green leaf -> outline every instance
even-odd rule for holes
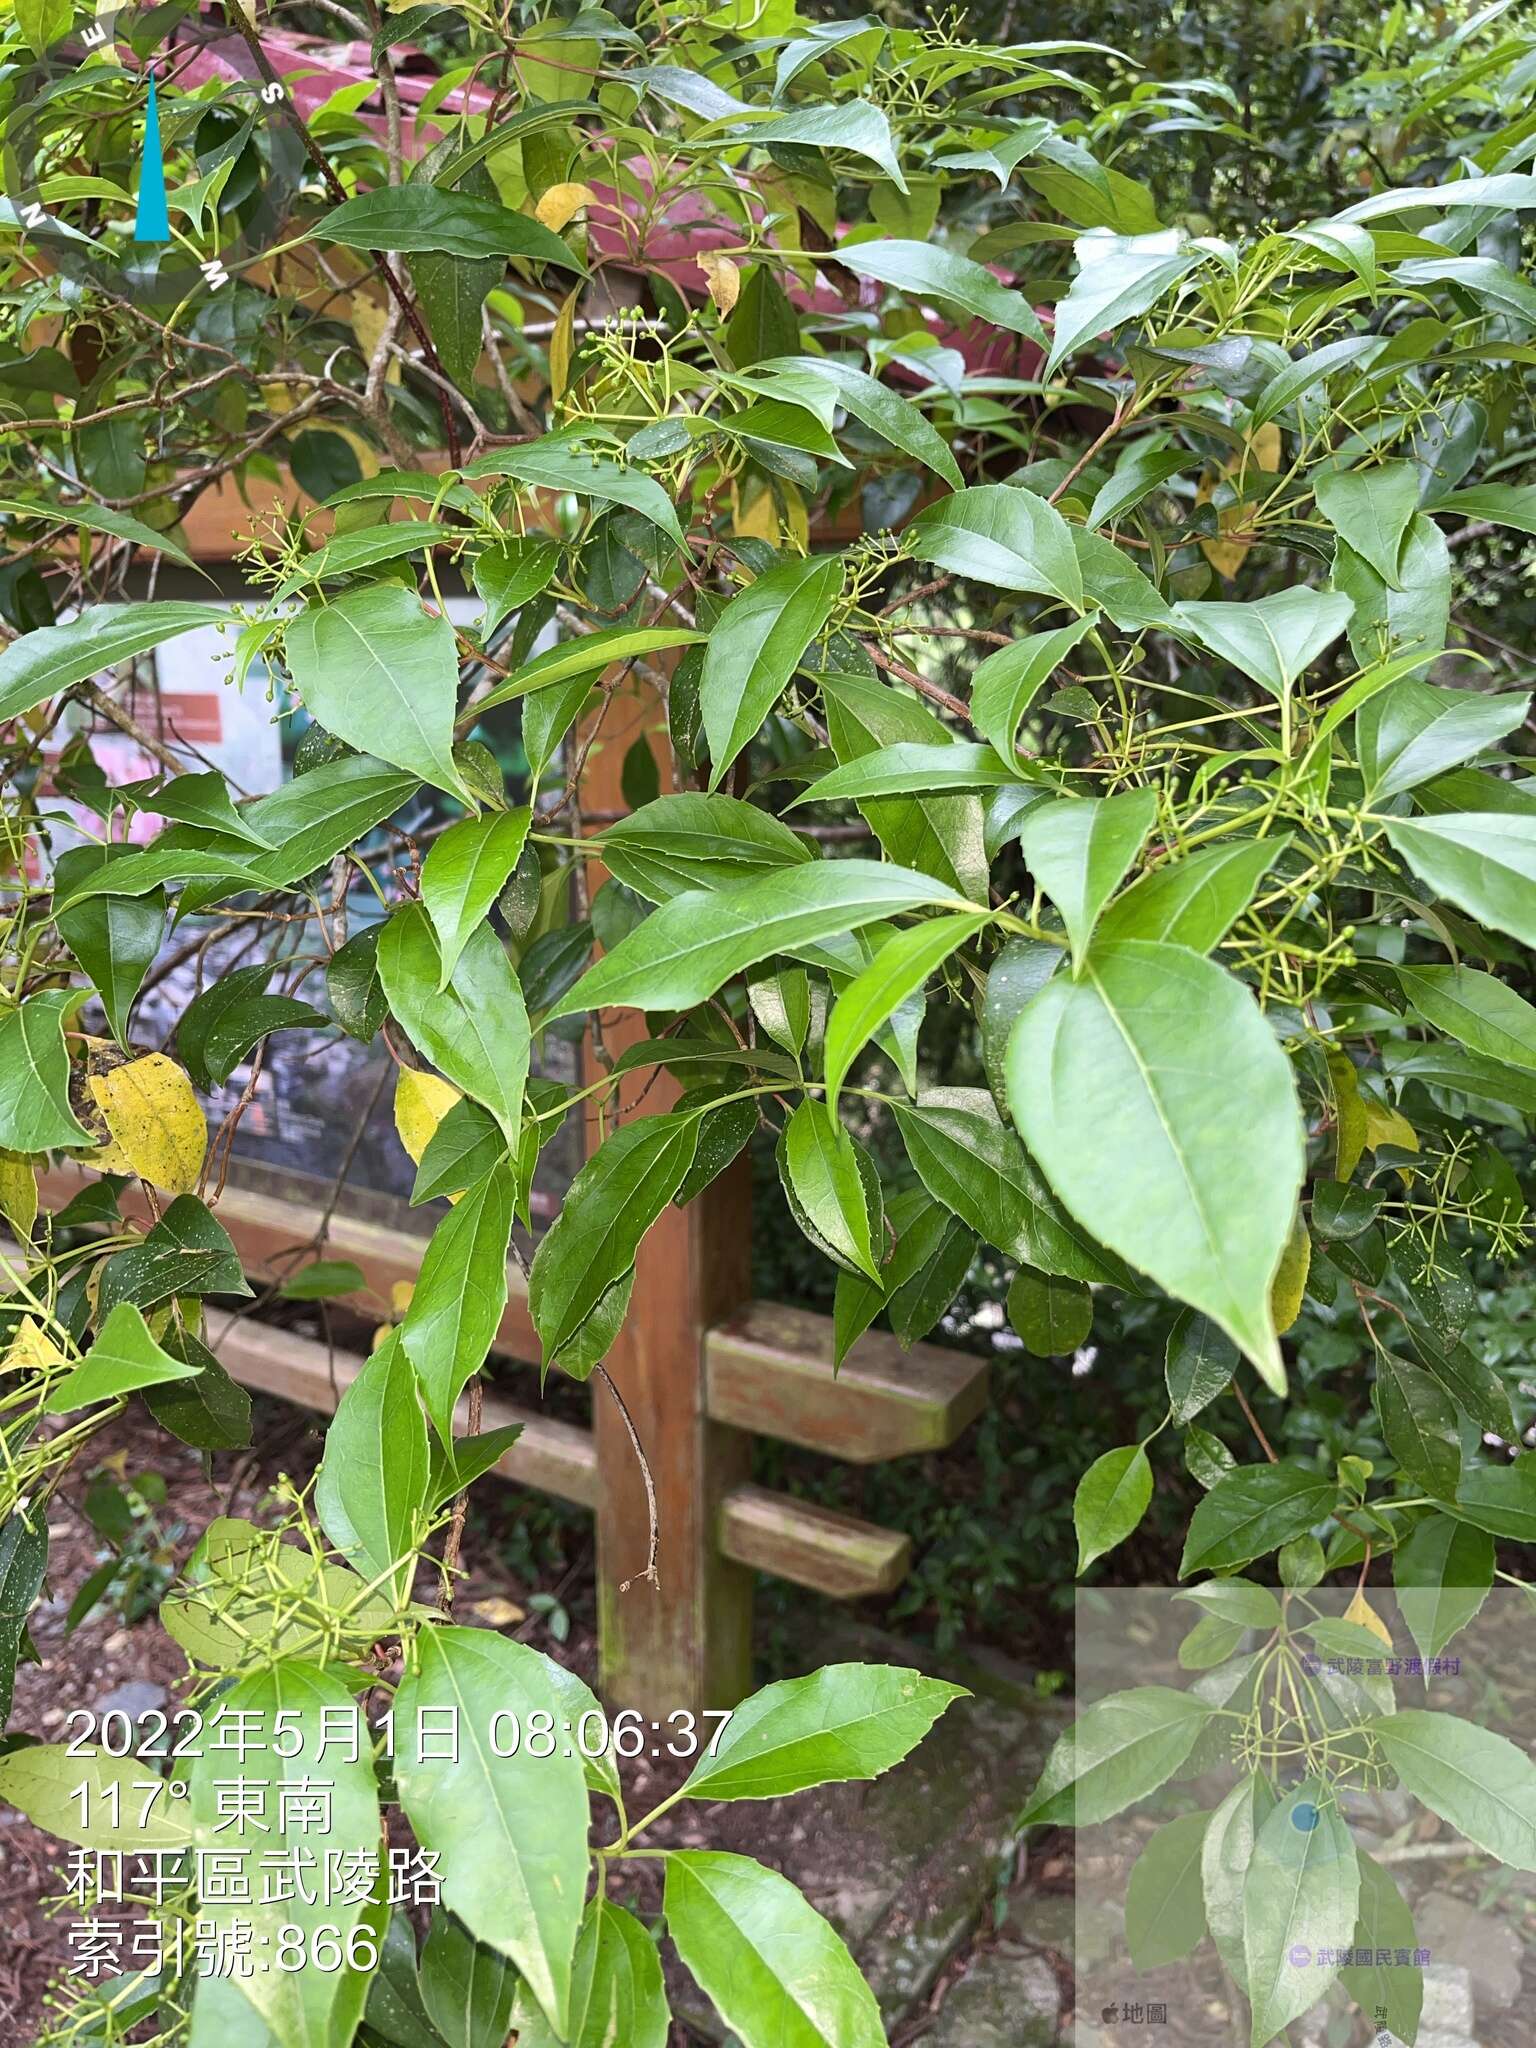
[[[0,652],[0,721],[8,721],[66,689],[198,627],[228,625],[230,613],[222,604],[175,602],[109,603],[90,605],[65,624],[43,627],[18,637]]]
[[[374,1352],[344,1393],[325,1437],[325,1453],[316,1483],[315,1508],[328,1539],[366,1581],[383,1582],[395,1599],[409,1595],[429,1483],[428,1439],[412,1365],[397,1331]]]
[[[174,1804],[169,1796],[147,1795],[142,1788],[146,1767],[134,1757],[115,1758],[90,1748],[73,1755],[63,1744],[34,1744],[0,1755],[0,1796],[37,1826],[60,1840],[95,1849],[133,1853],[175,1852],[190,1846],[191,1834],[184,1802]],[[82,1800],[77,1788],[88,1788]]]
[[[1339,1982],[1364,2015],[1402,2042],[1413,2043],[1418,2035],[1423,1999],[1423,1971],[1410,1960],[1400,1960],[1398,1951],[1413,1951],[1417,1945],[1412,1914],[1388,1871],[1357,1847],[1359,1875],[1358,1918],[1351,1947],[1355,1954],[1370,1953],[1371,1962],[1344,1965],[1339,1972]]]
[[[1181,1579],[1196,1570],[1216,1570],[1245,1564],[1308,1532],[1332,1513],[1339,1494],[1335,1478],[1284,1460],[1271,1464],[1236,1468],[1224,1477],[1199,1501],[1192,1516],[1179,1573]]]
[[[643,472],[600,457],[578,444],[561,444],[552,436],[528,446],[496,449],[467,466],[465,477],[506,476],[530,490],[568,491],[599,504],[626,506],[681,543],[683,537],[674,502],[656,479]],[[618,628],[590,636],[591,643],[606,641],[615,650],[626,640],[637,643],[636,654],[650,648],[694,644],[705,636],[677,628]],[[477,710],[526,693],[521,676],[478,699]],[[556,656],[575,651],[557,648],[540,658],[554,668]],[[630,658],[617,651],[608,654],[607,660]],[[553,673],[545,673],[539,686],[555,679]]]
[[[1014,1022],[1023,1007],[1066,960],[1062,947],[1026,937],[1007,940],[988,971],[980,1018],[983,1057],[988,1085],[997,1106],[1006,1109],[1006,1046]]]
[[[815,858],[811,848],[771,813],[726,794],[686,792],[658,798],[603,830],[602,857],[613,876],[649,901],[662,903],[687,890],[714,889],[776,869],[799,865]]]
[[[798,1217],[818,1242],[840,1263],[850,1266],[878,1284],[880,1275],[872,1239],[880,1218],[872,1212],[858,1150],[849,1134],[829,1114],[825,1105],[806,1099],[797,1107],[784,1126],[778,1149],[779,1164]]]
[[[975,903],[987,901],[987,864],[982,803],[978,795],[923,791],[911,795],[855,800],[889,860],[952,884]],[[895,746],[948,747],[955,743],[944,724],[915,698],[868,679],[849,675],[818,677],[831,745],[839,763],[846,767],[875,752]]]
[[[1512,1869],[1536,1871],[1536,1766],[1519,1746],[1498,1734],[1452,1715],[1424,1710],[1406,1710],[1365,1724],[1407,1790],[1469,1841]]]
[[[1247,1994],[1247,1973],[1244,1946],[1244,1885],[1258,1834],[1276,1804],[1268,1779],[1256,1772],[1241,1778],[1210,1816],[1202,1845],[1202,1884],[1206,1917],[1219,1955],[1240,1988]]]
[[[132,1245],[108,1259],[101,1269],[98,1297],[100,1315],[107,1316],[120,1301],[128,1301],[146,1312],[177,1296],[221,1294],[250,1295],[241,1263],[230,1236],[205,1205],[193,1195],[183,1195],[173,1201],[142,1243]]]
[[[915,1103],[891,1106],[909,1158],[928,1191],[988,1243],[1042,1271],[1084,1281],[1124,1284],[1129,1275],[1062,1209],[1017,1137],[1003,1125],[990,1096],[983,1091],[949,1089],[927,1093]]]
[[[302,1798],[285,1805],[283,1791],[328,1783],[330,1824],[324,1835],[324,1850],[342,1857],[378,1850],[381,1819],[372,1760],[365,1747],[355,1761],[327,1734],[338,1718],[355,1712],[352,1696],[337,1678],[311,1664],[291,1658],[240,1680],[220,1700],[227,1713],[249,1713],[254,1750],[240,1759],[239,1774],[261,1799],[266,1831],[259,1836],[262,1851],[296,1869],[304,1850],[314,1850],[310,1808]],[[237,1985],[284,2048],[328,2048],[333,2039],[351,2037],[363,2000],[367,1979],[350,1971],[257,1969]],[[296,1926],[307,1944],[321,1927],[335,1930],[342,1946],[372,1909],[364,1896],[327,1897],[317,1884],[282,1898],[280,1886],[258,1902],[205,1894],[199,1913],[222,1932],[238,1921],[253,1928],[253,1954],[275,1956],[281,1929]],[[228,1759],[209,1743],[190,1765],[186,1806],[200,1841],[213,1841],[228,1824],[220,1815],[218,1786],[229,1776]]]
[[[166,900],[163,891],[151,890],[141,897],[100,897],[54,915],[59,934],[98,990],[113,1036],[126,1047],[129,1015],[134,1000],[158,952],[165,930]],[[124,847],[88,845],[67,849],[55,859],[53,880],[56,898],[63,903],[85,876],[131,854]]]
[[[1174,607],[1177,624],[1201,645],[1282,701],[1288,696],[1294,683],[1344,631],[1351,617],[1351,598],[1338,591],[1325,591],[1299,586],[1245,602],[1185,602]]]
[[[463,1091],[492,1111],[512,1151],[518,1142],[532,1037],[522,992],[501,944],[487,923],[477,926],[467,939],[446,988],[442,987],[438,946],[424,908],[417,905],[396,912],[382,928],[378,948],[378,971],[393,1013],[417,1049]]]
[[[836,104],[798,106],[749,127],[704,140],[693,146],[712,153],[730,144],[747,143],[754,147],[793,144],[855,154],[879,165],[902,193],[907,190],[885,114],[871,102],[855,98],[839,100]]]
[[[589,1904],[582,1925],[573,1962],[570,2030],[558,2038],[527,1994],[521,1993],[510,2016],[518,2048],[630,2048],[666,2048],[671,2023],[657,1944],[629,1910],[599,1897]]]
[[[1008,1322],[1029,1352],[1039,1357],[1071,1355],[1087,1340],[1093,1326],[1093,1301],[1086,1283],[1039,1272],[1025,1264],[1018,1269],[1007,1293]]]
[[[275,1030],[289,1028],[324,1028],[329,1021],[309,1004],[285,995],[269,996],[262,993],[272,971],[268,962],[220,977],[189,1004],[177,1027],[177,1047],[193,1079],[204,1088],[222,1085],[256,1044]]]
[[[531,820],[531,810],[524,806],[509,812],[489,813],[455,822],[432,844],[422,868],[420,894],[437,934],[440,957],[439,991],[447,987],[461,953],[475,928],[485,920],[521,856]]]
[[[1493,975],[1467,966],[1398,968],[1398,978],[1416,1014],[1431,1026],[1448,1034],[1476,1053],[1536,1072],[1536,1007]]]
[[[381,1947],[378,1969],[369,1987],[364,2017],[366,2029],[365,2040],[379,2039],[391,2048],[442,2048],[441,2038],[432,2024],[423,2003],[418,1974],[415,1932],[405,1908],[396,1906],[390,1918]]]
[[[475,1939],[455,1916],[435,1907],[418,1967],[423,2007],[446,2048],[504,2048],[519,1987],[517,1972],[500,1953]]]
[[[1478,1466],[1464,1472],[1455,1505],[1449,1509],[1452,1514],[1496,1536],[1524,1544],[1536,1543],[1536,1457],[1522,1456],[1507,1464]]]
[[[1038,692],[1096,622],[1096,614],[1090,613],[1074,623],[1051,632],[1028,635],[984,658],[972,675],[970,719],[1009,767],[1017,765],[1016,746],[1020,724]]]
[[[981,911],[926,920],[893,934],[877,949],[873,961],[838,994],[828,1020],[824,1055],[828,1114],[835,1116],[839,1092],[853,1061],[904,1001],[920,992],[930,975],[987,922],[987,914]]]
[[[96,1340],[77,1365],[50,1388],[44,1402],[45,1414],[65,1414],[155,1384],[194,1376],[198,1368],[173,1358],[155,1342],[138,1307],[121,1301],[107,1314]]]
[[[1147,1841],[1131,1870],[1126,1895],[1126,1937],[1132,1961],[1138,1971],[1157,1968],[1190,1955],[1205,1935],[1207,1923],[1201,1873],[1202,1854],[1211,1814],[1199,1812],[1182,1815],[1158,1829]]]
[[[1018,835],[1021,851],[1034,877],[1058,908],[1071,940],[1075,965],[1080,965],[1101,912],[1140,853],[1157,815],[1157,793],[1143,788],[1104,799],[1088,798],[1038,805],[1025,816]]]
[[[1243,1933],[1248,1992],[1252,2013],[1251,2048],[1263,2048],[1325,1994],[1339,1967],[1324,1960],[1330,1950],[1336,1957],[1355,1927],[1360,1885],[1354,1842],[1331,1788],[1320,1779],[1303,1783],[1283,1799],[1259,1828],[1243,1893]]]
[[[1470,522],[1488,521],[1527,534],[1536,534],[1536,485],[1513,485],[1483,484],[1439,498],[1432,509],[1437,513],[1454,514]]]
[[[1067,356],[1099,335],[1112,334],[1156,305],[1172,287],[1205,259],[1202,251],[1190,245],[1180,229],[1128,235],[1114,234],[1106,228],[1094,228],[1073,243],[1079,270],[1068,293],[1056,306],[1051,348],[1044,374],[1049,377]]]
[[[1139,567],[1106,536],[1075,527],[1070,529],[1082,576],[1086,604],[1100,607],[1118,627],[1133,632],[1148,630],[1172,631],[1176,623],[1174,611]]]
[[[483,305],[487,294],[503,280],[506,255],[488,240],[471,254],[455,254],[443,248],[417,249],[408,267],[417,301],[444,372],[460,389],[470,394],[483,348]],[[461,173],[450,199],[471,201],[501,211],[498,189],[492,174],[480,164]],[[416,162],[407,189],[431,185],[455,146],[450,139],[438,143]],[[549,257],[567,268],[579,267],[568,253]]]
[[[1270,1588],[1242,1578],[1222,1578],[1205,1581],[1194,1587],[1180,1590],[1172,1597],[1191,1603],[1206,1613],[1242,1630],[1257,1629],[1268,1631],[1280,1626],[1284,1614],[1279,1601]]]
[[[313,604],[287,625],[285,654],[296,686],[310,714],[345,743],[409,772],[459,797],[465,792],[451,754],[459,669],[454,630],[445,614],[427,612],[412,588],[380,581],[324,604]]]
[[[1203,1411],[1229,1384],[1240,1360],[1236,1345],[1207,1317],[1187,1308],[1179,1313],[1169,1333],[1165,1358],[1165,1373],[1173,1422],[1181,1426]]]
[[[46,504],[41,502],[30,504],[17,500],[0,500],[0,515],[44,521],[130,541],[134,547],[163,553],[189,569],[197,566],[193,559],[171,534],[160,532],[126,512],[81,502]]]
[[[29,1511],[14,1509],[0,1530],[0,1735],[5,1730],[11,1711],[15,1673],[28,1616],[41,1589],[48,1558],[48,1536],[46,1514],[39,1505]]]
[[[1446,541],[1432,520],[1421,513],[1410,523],[1399,565],[1400,590],[1387,585],[1364,559],[1342,542],[1337,550],[1331,579],[1336,590],[1352,601],[1354,609],[1349,621],[1349,643],[1356,660],[1362,668],[1384,658],[1407,655],[1434,656],[1445,646],[1451,594],[1451,566]]]
[[[278,1292],[284,1299],[303,1300],[326,1300],[359,1291],[367,1284],[363,1270],[351,1260],[316,1260],[298,1268],[282,1282]]]
[[[1387,821],[1385,832],[1389,841],[1407,860],[1414,873],[1432,889],[1487,925],[1510,934],[1528,946],[1536,946],[1536,818],[1511,812],[1483,812]]]
[[[1146,1686],[1110,1695],[1084,1708],[1054,1745],[1039,1782],[1020,1817],[1019,1825],[1091,1825],[1114,1817],[1167,1781],[1184,1763],[1215,1708],[1197,1697],[1165,1686]]]
[[[885,2032],[875,2000],[839,1936],[789,1880],[743,1856],[679,1850],[667,1859],[664,1905],[668,1931],[685,1966],[745,2048],[775,2048],[793,2041],[795,2048],[884,2048]]]
[[[242,1448],[252,1441],[250,1394],[233,1380],[214,1354],[195,1336],[174,1326],[167,1331],[165,1349],[176,1359],[193,1368],[194,1376],[161,1383],[144,1390],[145,1404],[157,1421],[181,1441],[201,1451]]]
[[[811,643],[822,633],[842,590],[842,558],[825,556],[777,562],[728,602],[708,638],[700,684],[700,708],[711,760],[710,789],[714,789],[759,728],[789,683]]]
[[[811,1675],[766,1686],[736,1709],[711,1755],[701,1756],[683,1787],[688,1797],[711,1800],[778,1798],[818,1785],[872,1779],[895,1766],[918,1745],[954,1699],[967,1696],[964,1689],[901,1667],[850,1663],[826,1666]]]
[[[1079,614],[1085,610],[1083,577],[1071,530],[1059,512],[1044,498],[1021,486],[991,484],[960,490],[924,509],[905,530],[903,540],[916,558],[965,577],[1020,592],[1036,592],[1060,601]]]
[[[282,887],[314,872],[394,813],[418,789],[417,779],[368,755],[349,755],[293,778],[247,808],[248,822],[272,843],[270,854],[253,850],[245,862],[255,888]],[[219,899],[224,890],[214,883],[202,889],[195,885],[183,893],[180,904],[182,915]],[[187,872],[196,875],[200,869],[190,865]]]
[[[973,909],[942,884],[890,865],[859,859],[809,862],[709,892],[689,891],[665,903],[597,963],[549,1012],[546,1021],[599,1008],[635,1007],[653,1011],[686,1009],[707,999],[730,977],[764,958],[910,910],[930,906]]]
[[[452,1105],[435,1128],[422,1154],[410,1196],[412,1207],[442,1196],[460,1193],[486,1175],[507,1150],[504,1134],[490,1113],[467,1096]]]
[[[814,357],[792,356],[777,358],[778,365],[832,385],[844,409],[909,457],[940,475],[955,489],[963,484],[962,474],[944,439],[914,404],[843,357],[831,355]]]
[[[439,1626],[417,1636],[417,1667],[406,1674],[395,1700],[398,1727],[415,1730],[421,1709],[458,1709],[459,1761],[435,1761],[431,1746],[397,1748],[395,1771],[401,1802],[421,1846],[437,1851],[443,1902],[478,1939],[514,1962],[558,2036],[567,2035],[574,1956],[588,1873],[588,1801],[581,1760],[558,1746],[550,1756],[532,1756],[525,1741],[509,1757],[493,1754],[490,1732],[498,1714],[514,1715],[525,1729],[531,1712],[547,1713],[558,1730],[564,1705],[540,1654],[483,1630]]]
[[[1385,349],[1385,337],[1369,335],[1352,335],[1311,350],[1286,366],[1265,386],[1250,410],[1250,434],[1254,434],[1336,373],[1349,367],[1361,375]]]
[[[1046,345],[1045,332],[1037,315],[1025,295],[1001,285],[983,265],[927,242],[906,240],[875,241],[852,244],[844,240],[830,253],[832,259],[855,273],[892,286],[919,301],[956,307],[973,317]]]
[[[515,1172],[511,1161],[503,1156],[439,1222],[427,1247],[400,1333],[402,1347],[419,1380],[431,1420],[444,1442],[451,1440],[454,1408],[463,1387],[484,1364],[507,1303],[506,1265],[514,1211]]]
[[[1388,586],[1399,588],[1398,566],[1406,533],[1419,509],[1418,476],[1414,465],[1407,461],[1389,461],[1368,469],[1325,471],[1317,477],[1314,488],[1318,508],[1340,537]]]
[[[561,239],[532,218],[486,200],[439,185],[412,183],[378,188],[334,206],[310,231],[316,238],[352,248],[380,252],[427,252],[467,258],[485,257],[488,252],[556,265],[578,273],[582,267]]]
[[[481,550],[474,558],[470,570],[475,589],[487,607],[478,629],[487,643],[501,621],[541,594],[551,582],[560,559],[560,545],[551,539],[509,534],[495,545]]]
[[[1423,1658],[1439,1657],[1451,1639],[1477,1616],[1491,1589],[1495,1564],[1495,1545],[1489,1533],[1445,1515],[1431,1515],[1415,1525],[1393,1553],[1394,1584],[1399,1610]]]
[[[559,645],[533,658],[511,677],[473,702],[466,716],[476,718],[497,706],[584,676],[594,678],[607,667],[675,649],[701,644],[707,635],[679,628],[617,628],[602,630]],[[594,471],[598,482],[582,484],[589,494],[603,496],[607,465]],[[651,481],[622,471],[617,474],[636,486]]]
[[[1356,715],[1356,737],[1367,802],[1375,806],[1472,758],[1521,726],[1530,704],[1529,692],[1486,695],[1469,690],[1440,688],[1407,676],[1369,698]]]
[[[975,743],[924,744],[907,742],[874,749],[821,775],[787,806],[848,800],[866,800],[933,791],[966,790],[1013,786],[1017,773],[1000,762],[992,748]]]
[[[1303,1168],[1303,1136],[1289,1064],[1247,990],[1212,964],[1178,946],[1122,939],[1093,950],[1078,981],[1053,980],[1022,1010],[1006,1055],[1009,1098],[1016,1127],[1064,1204],[1099,1240],[1224,1328],[1278,1392],[1285,1382],[1268,1292],[1292,1227]],[[1227,1113],[1234,1099],[1244,1104],[1240,1126]],[[1202,1048],[1198,1064],[1188,1060],[1191,1042]]]
[[[1144,1517],[1152,1495],[1152,1471],[1143,1446],[1134,1445],[1115,1449],[1096,1459],[1080,1479],[1074,1499],[1073,1518],[1078,1540],[1077,1576],[1094,1561],[1131,1535]]]
[[[0,1148],[22,1154],[63,1146],[89,1145],[94,1141],[75,1117],[69,1103],[70,1066],[62,1035],[64,1015],[79,1003],[78,992],[66,989],[33,995],[0,1019]]]
[[[441,521],[405,521],[385,523],[335,535],[329,542],[300,559],[274,594],[274,603],[295,594],[308,583],[345,577],[380,563],[394,561],[454,537],[454,530]]]
[[[529,1311],[543,1345],[546,1363],[554,1360],[572,1341],[605,1294],[631,1271],[641,1238],[672,1199],[692,1163],[698,1140],[699,1118],[684,1114],[643,1116],[619,1127],[592,1153],[571,1184],[558,1216],[537,1246],[529,1287]]]
[[[1415,1488],[1449,1501],[1455,1494],[1461,1470],[1460,1431],[1455,1409],[1431,1376],[1385,1350],[1377,1353],[1376,1402],[1387,1447]]]

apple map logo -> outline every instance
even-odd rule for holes
[[[66,279],[154,310],[172,310],[190,298],[226,289],[240,268],[276,245],[306,169],[305,149],[290,114],[287,87],[234,23],[160,6],[149,15],[134,6],[104,9],[7,77],[0,126],[0,231],[19,232],[49,270]],[[176,185],[167,190],[166,159],[171,154],[185,166]],[[117,178],[105,166],[121,162]]]

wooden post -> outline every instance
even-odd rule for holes
[[[710,1422],[706,1413],[705,1332],[748,1299],[750,1288],[750,1175],[744,1157],[686,1209],[669,1208],[642,1242],[628,1317],[606,1363],[642,1445],[654,1482],[659,1541],[659,1586],[644,1579],[650,1523],[646,1485],[623,1417],[601,1380],[593,1382],[594,1426],[598,1458],[597,1545],[601,1690],[608,1703],[661,1721],[669,1712],[735,1705],[751,1688],[752,1574],[721,1554],[719,1523],[724,1494],[749,1478],[750,1435]],[[655,689],[637,680],[618,690],[604,713],[599,740],[588,757],[582,789],[584,811],[617,814],[625,809],[619,782],[626,750],[648,732],[657,760],[665,762],[664,713]],[[680,1093],[670,1076],[641,1071],[620,1082],[621,1115],[665,1112]],[[611,1013],[601,1036],[610,1058],[647,1035],[642,1012]],[[588,887],[594,894],[605,873],[596,861],[588,864]],[[586,1048],[588,1078],[602,1072],[589,1037]],[[599,1136],[589,1119],[589,1150]]]

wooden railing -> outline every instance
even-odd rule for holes
[[[523,1435],[494,1469],[497,1476],[594,1511],[598,1517],[601,1683],[607,1700],[648,1714],[732,1704],[750,1689],[752,1572],[766,1572],[838,1600],[891,1592],[910,1569],[909,1537],[757,1485],[748,1476],[750,1438],[765,1435],[852,1463],[872,1463],[944,1448],[980,1413],[987,1399],[987,1361],[925,1344],[904,1352],[888,1333],[868,1332],[833,1375],[831,1319],[798,1309],[749,1300],[686,1340],[679,1308],[689,1293],[684,1272],[662,1268],[638,1276],[631,1314],[641,1333],[609,1358],[609,1369],[635,1410],[634,1357],[662,1333],[661,1367],[687,1381],[672,1412],[658,1372],[645,1441],[656,1482],[660,1545],[659,1587],[637,1577],[648,1546],[649,1513],[628,1432],[557,1421],[503,1394],[507,1374],[499,1370],[484,1402],[483,1429],[521,1423]],[[328,1413],[364,1362],[361,1355],[248,1316],[223,1323],[214,1313],[212,1335],[225,1368],[244,1386]],[[321,1218],[318,1209],[231,1186],[217,1209],[254,1282],[272,1281],[274,1256],[306,1242]],[[325,1256],[355,1261],[371,1291],[388,1300],[396,1283],[414,1281],[425,1241],[340,1212],[329,1221]],[[538,1359],[522,1273],[508,1264],[509,1301],[495,1347],[501,1361]],[[699,1242],[727,1219],[715,1189],[657,1229]],[[44,1194],[57,1203],[79,1187],[79,1168],[51,1174]],[[124,1213],[152,1220],[125,1192]]]

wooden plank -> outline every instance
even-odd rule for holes
[[[249,1275],[267,1281],[296,1269],[293,1259],[274,1261],[311,1241],[322,1220],[322,1207],[310,1201],[281,1198],[233,1185],[227,1186],[214,1211],[235,1244]],[[415,1283],[431,1222],[424,1216],[421,1236],[338,1211],[328,1222],[322,1257],[355,1261],[373,1292],[388,1304],[396,1282]],[[541,1352],[526,1307],[526,1283],[518,1265],[508,1260],[508,1302],[494,1348],[522,1361],[537,1361]],[[81,1165],[55,1167],[41,1178],[43,1201],[60,1206],[96,1175]],[[148,1228],[154,1221],[136,1181],[124,1190],[119,1202],[122,1213]]]
[[[769,1573],[835,1598],[850,1599],[888,1593],[901,1583],[911,1566],[911,1537],[747,1483],[731,1490],[723,1504],[720,1521],[721,1548],[740,1564]]]
[[[716,1524],[725,1495],[750,1478],[750,1437],[710,1418],[705,1400],[704,1332],[743,1302],[750,1290],[750,1183],[744,1158],[685,1210],[668,1208],[640,1245],[630,1311],[605,1364],[626,1405],[653,1477],[658,1531],[658,1585],[645,1578],[650,1510],[646,1486],[623,1416],[600,1382],[594,1388],[594,1420],[601,1478],[598,1524],[599,1636],[604,1697],[655,1718],[673,1710],[732,1707],[751,1689],[751,1574],[720,1550]],[[627,810],[620,779],[625,753],[636,740],[646,739],[668,779],[664,708],[653,686],[633,677],[615,691],[604,708],[582,781],[582,805],[617,815]],[[620,1116],[671,1110],[680,1092],[672,1076],[639,1071],[619,1085]],[[610,1059],[648,1034],[642,1012],[626,1010],[604,1015],[601,1046]],[[589,1034],[584,1058],[589,1082],[604,1071]],[[605,877],[595,859],[585,870],[589,898]],[[589,1112],[588,1151],[600,1135]]]
[[[987,1402],[988,1361],[922,1343],[905,1352],[891,1333],[870,1331],[858,1340],[836,1376],[833,1371],[833,1324],[828,1317],[773,1303],[751,1301],[708,1332],[705,1345],[708,1409],[716,1420],[861,1464],[947,1447],[981,1413]]]
[[[365,1361],[357,1354],[330,1350],[313,1340],[251,1319],[238,1319],[213,1339],[217,1353],[230,1375],[244,1385],[329,1414]],[[481,1426],[484,1431],[520,1423],[524,1434],[492,1470],[500,1476],[592,1510],[598,1502],[597,1460],[591,1432],[574,1425],[558,1422],[492,1394],[485,1401]],[[460,1433],[467,1431],[467,1400],[460,1401],[455,1420]]]
[[[833,1598],[856,1598],[889,1592],[904,1578],[912,1557],[909,1537],[747,1483],[728,1492],[720,1507],[718,1531],[721,1550],[734,1567],[770,1572]],[[224,1367],[243,1385],[330,1414],[365,1361],[271,1325],[242,1318],[217,1340]],[[522,1424],[523,1437],[493,1468],[493,1475],[593,1510],[598,1506],[598,1452],[590,1431],[549,1419],[492,1393],[484,1402],[483,1429]],[[456,1421],[466,1427],[466,1404],[461,1402]]]

